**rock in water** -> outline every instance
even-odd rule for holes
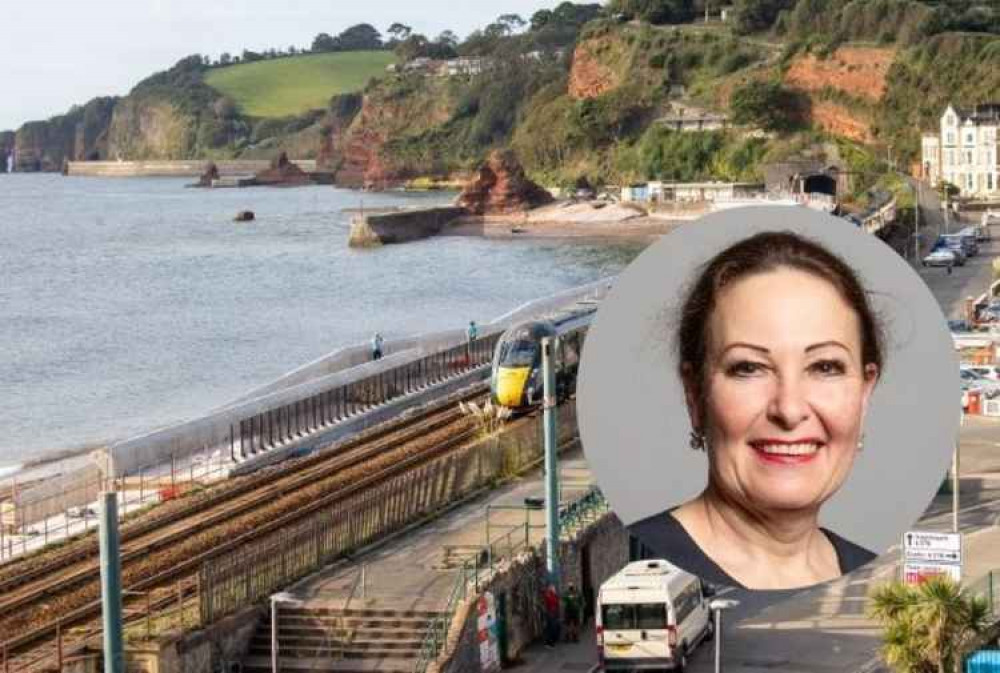
[[[466,185],[458,199],[458,205],[464,207],[471,213],[477,215],[504,214],[521,212],[549,203],[554,200],[549,192],[527,178],[513,150],[494,150],[479,169],[476,177]]]
[[[217,165],[213,162],[209,162],[205,167],[205,169],[198,181],[194,186],[201,187],[212,187],[213,181],[220,179],[220,174]]]
[[[311,184],[312,180],[309,175],[289,160],[285,152],[281,152],[278,158],[271,162],[270,168],[258,173],[255,178],[256,184],[271,186],[294,186]]]
[[[254,221],[255,215],[253,211],[239,211],[233,221],[240,222]]]

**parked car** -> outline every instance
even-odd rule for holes
[[[948,327],[951,332],[971,332],[972,329],[968,322],[964,320],[947,320]]]
[[[1000,382],[992,381],[980,376],[964,367],[960,369],[961,387],[963,392],[979,392],[989,399],[1000,397]]]
[[[963,365],[961,369],[969,371],[981,378],[996,382],[1000,382],[1000,368],[995,365]]]
[[[959,263],[959,257],[953,250],[942,247],[933,250],[926,256],[922,259],[922,265],[926,267],[943,266],[949,267],[964,264],[964,260]]]
[[[956,233],[954,234],[945,234],[939,238],[952,250],[959,250],[967,257],[974,256],[978,251],[978,244],[976,243],[974,235]]]

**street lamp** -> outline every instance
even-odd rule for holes
[[[714,599],[709,604],[710,609],[713,611],[715,620],[715,673],[722,673],[721,647],[722,641],[722,611],[733,608],[740,604],[738,600],[730,599]]]

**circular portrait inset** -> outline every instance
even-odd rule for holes
[[[611,506],[635,537],[655,554],[714,583],[754,590],[793,589],[833,579],[860,567],[890,547],[925,510],[946,473],[961,418],[958,365],[944,316],[926,284],[890,247],[845,220],[802,208],[770,206],[728,210],[684,225],[648,248],[620,276],[592,322],[583,350],[578,388],[578,420],[586,458]]]

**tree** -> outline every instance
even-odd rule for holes
[[[780,12],[792,8],[795,4],[795,0],[736,0],[734,7],[734,28],[737,33],[748,34],[770,29],[775,22]]]
[[[794,127],[803,115],[801,97],[785,87],[778,81],[763,82],[759,81],[750,81],[733,90],[729,103],[731,118],[734,123],[756,126],[766,130],[780,131],[789,130]]]
[[[551,22],[554,17],[553,10],[543,9],[536,12],[531,16],[530,23],[530,29],[534,31],[538,30]]]
[[[231,54],[227,52],[223,52],[219,58],[219,64],[224,66],[228,65],[232,62],[232,58]]]
[[[519,14],[504,14],[497,18],[497,23],[506,26],[509,34],[515,33],[522,29],[527,25],[524,19]]]
[[[396,45],[394,51],[400,60],[404,62],[427,55],[429,42],[425,36],[421,34],[412,34],[403,41]]]
[[[611,11],[625,14],[653,24],[669,24],[688,22],[695,16],[694,4],[693,0],[612,0],[608,7]]]
[[[387,33],[391,36],[394,42],[403,42],[409,38],[412,33],[412,28],[396,21],[387,29]]]
[[[336,51],[339,46],[337,39],[326,33],[319,33],[314,39],[312,43],[311,50],[314,52],[327,52]]]
[[[915,586],[894,582],[880,586],[872,595],[869,609],[870,615],[884,626],[882,656],[890,666],[901,673],[951,673],[961,661],[961,656],[973,641],[984,633],[989,623],[989,609],[984,599],[971,595],[950,577],[934,576]]]
[[[452,30],[445,30],[436,38],[435,42],[439,45],[456,49],[459,43],[458,37]]]
[[[384,47],[379,31],[371,25],[366,23],[362,23],[350,27],[344,31],[336,38],[338,43],[339,50],[347,51],[380,50]]]

